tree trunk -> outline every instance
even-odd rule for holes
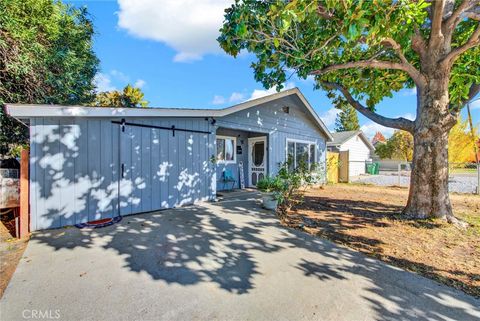
[[[414,218],[440,218],[458,225],[463,224],[454,217],[449,195],[448,179],[449,175],[448,162],[448,137],[450,130],[456,122],[456,117],[449,112],[448,77],[443,77],[439,74],[439,78],[433,76],[426,87],[418,90],[417,113],[414,132],[414,147],[409,196],[403,215]]]
[[[433,217],[445,219],[452,222],[453,213],[451,203],[449,198],[448,179],[448,132],[438,133],[420,128],[416,128],[414,135],[414,148],[409,196],[406,208],[402,212],[412,218],[428,218]]]

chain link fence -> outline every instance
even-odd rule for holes
[[[410,183],[410,178],[412,167],[410,162],[387,160],[373,162],[369,161],[349,161],[349,181],[353,183],[358,183],[371,184],[381,186],[401,186],[408,187]],[[449,188],[450,192],[463,193],[479,193],[479,188],[480,176],[479,169],[476,163],[449,163]]]

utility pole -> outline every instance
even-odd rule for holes
[[[470,127],[471,134],[474,145],[474,150],[476,163],[477,175],[477,185],[476,192],[479,196],[480,194],[480,168],[478,154],[477,143],[478,139],[475,135],[473,127],[473,123],[470,108],[471,101],[467,105],[468,118]],[[473,101],[480,101],[480,99],[477,99]]]

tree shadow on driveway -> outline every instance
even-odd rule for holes
[[[115,251],[122,259],[122,269],[137,273],[146,273],[155,280],[161,280],[169,284],[184,286],[207,283],[236,296],[247,296],[253,291],[264,291],[257,286],[260,279],[269,277],[263,267],[277,255],[284,255],[285,261],[278,260],[278,270],[286,270],[301,286],[286,289],[282,283],[274,286],[292,300],[307,287],[320,287],[331,281],[336,291],[354,291],[373,312],[378,320],[416,319],[420,320],[441,319],[451,319],[472,320],[480,318],[480,301],[427,279],[399,269],[322,239],[313,237],[303,232],[281,226],[273,213],[262,210],[255,199],[237,199],[125,217],[121,223],[101,229],[80,229],[75,228],[41,231],[34,234],[31,246],[41,245],[58,252],[73,251],[78,248],[101,248],[106,251]],[[322,292],[320,296],[328,296],[329,292]]]

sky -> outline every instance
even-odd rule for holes
[[[223,20],[223,11],[232,1],[226,0],[112,0],[82,1],[66,1],[78,7],[86,6],[95,26],[94,49],[100,61],[100,71],[95,78],[98,91],[121,89],[128,83],[141,88],[151,107],[224,108],[251,99],[274,93],[274,89],[265,89],[261,84],[256,82],[250,64],[255,60],[253,55],[246,53],[234,58],[223,53],[216,40]],[[314,84],[312,80],[297,79],[293,77],[285,84],[286,88],[298,87],[330,130],[334,130],[337,111],[322,90],[314,90]],[[403,89],[392,97],[384,99],[377,107],[377,113],[389,117],[403,117],[414,120],[416,105],[416,91],[412,89]],[[361,129],[371,138],[378,130],[388,137],[395,131],[377,124],[359,114]],[[471,106],[475,124],[480,123],[480,100]],[[461,112],[465,119],[466,111]]]

